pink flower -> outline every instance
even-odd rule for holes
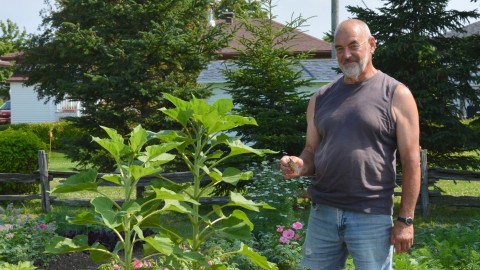
[[[296,234],[295,234],[293,238],[295,240],[300,240],[300,235]]]
[[[284,244],[289,243],[289,239],[283,236],[282,235],[279,239],[279,242],[284,243]]]
[[[112,266],[114,266],[114,270],[122,270],[122,269],[119,265],[115,264]]]
[[[45,223],[42,223],[38,226],[42,229],[45,229],[47,227]]]
[[[146,260],[143,261],[143,266],[146,268],[152,267],[152,263]]]
[[[132,265],[134,268],[135,269],[141,268],[143,266],[142,262],[138,260],[134,260],[132,264]]]
[[[277,230],[275,231],[279,232],[283,232],[284,228],[284,226],[277,226]]]
[[[303,227],[302,223],[300,222],[295,222],[292,224],[292,228],[296,229],[297,230],[302,229]]]
[[[208,265],[213,265],[213,262],[210,260],[207,261]]]
[[[287,230],[285,230],[282,234],[282,236],[289,239],[294,237],[295,233],[293,230],[289,229]]]
[[[166,267],[162,270],[168,270],[170,269]]]

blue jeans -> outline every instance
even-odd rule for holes
[[[391,270],[392,266],[393,246],[390,245],[390,232],[393,224],[391,215],[382,215],[368,214],[359,212],[347,211],[320,204],[312,204],[309,219],[306,238],[303,248],[303,259],[301,264],[306,267],[313,270],[337,270],[345,268],[348,254],[351,254],[356,270]]]

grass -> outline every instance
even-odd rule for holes
[[[49,170],[60,171],[75,171],[75,169],[76,163],[68,159],[66,155],[64,153],[60,152],[51,152],[49,156]]]

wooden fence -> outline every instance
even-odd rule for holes
[[[480,196],[457,196],[441,195],[439,191],[433,190],[429,190],[429,187],[434,186],[438,180],[469,181],[480,181],[480,172],[466,171],[435,168],[427,168],[427,150],[421,150],[421,189],[418,202],[418,206],[421,210],[423,216],[428,216],[430,204],[435,204],[461,206],[469,206],[480,207]],[[40,194],[22,195],[0,195],[0,201],[11,201],[41,199],[43,212],[49,212],[51,209],[51,204],[58,204],[81,205],[88,204],[88,200],[75,199],[61,200],[50,195],[50,181],[56,178],[60,178],[64,179],[78,172],[48,171],[47,156],[42,149],[38,153],[38,160],[39,170],[32,174],[0,173],[0,182],[32,183],[36,182],[40,183],[41,189]],[[178,183],[192,182],[193,178],[190,172],[178,172],[176,173],[166,173],[161,175],[171,180]],[[141,196],[141,194],[150,181],[159,178],[153,177],[145,177],[140,180],[137,187],[137,197]],[[203,198],[201,203],[214,203],[223,202],[228,198],[222,197]],[[399,186],[403,180],[401,175],[397,175],[396,181]],[[114,184],[104,180],[101,185],[106,186],[115,186]],[[105,174],[99,174],[99,178]]]

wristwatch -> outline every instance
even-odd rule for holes
[[[412,225],[414,220],[413,219],[412,217],[399,217],[401,216],[397,217],[397,220],[406,224],[407,225]]]

